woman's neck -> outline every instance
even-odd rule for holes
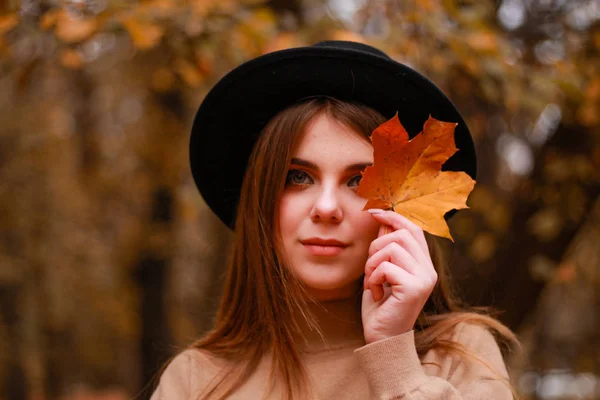
[[[353,345],[360,345],[364,344],[364,337],[360,314],[360,303],[358,297],[354,296],[349,298],[343,299],[311,303],[307,304],[308,310],[315,318],[317,324],[323,335],[321,336],[316,329],[312,329],[304,317],[302,312],[298,310],[295,315],[300,331],[296,337],[298,347],[302,352],[311,353]]]

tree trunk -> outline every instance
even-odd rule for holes
[[[167,279],[171,260],[168,253],[165,249],[168,241],[162,240],[159,244],[149,245],[146,251],[141,257],[135,272],[135,279],[140,290],[141,338],[141,345],[142,380],[145,384],[150,383],[141,397],[147,400],[150,396],[158,379],[157,372],[161,371],[161,366],[167,361],[171,354],[169,347],[171,340],[167,315],[165,297],[168,288]],[[173,199],[170,190],[165,187],[160,187],[155,190],[152,211],[150,230],[162,234],[164,238],[168,238],[171,230],[173,211]]]
[[[3,380],[2,386],[6,392],[0,398],[5,398],[13,400],[27,400],[27,388],[26,375],[23,366],[23,357],[21,351],[20,326],[22,322],[20,319],[18,311],[19,298],[21,293],[21,289],[20,285],[8,285],[6,286],[0,286],[0,316],[2,316],[0,323],[6,327],[6,330],[8,342],[4,347],[8,349],[8,359],[7,372]]]

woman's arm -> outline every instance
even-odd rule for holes
[[[360,364],[367,376],[373,399],[434,399],[511,400],[513,396],[508,384],[508,374],[498,345],[491,333],[485,327],[462,323],[452,339],[463,345],[468,352],[481,359],[494,369],[493,373],[487,366],[477,361],[455,354],[445,354],[431,351],[424,358],[424,362],[433,362],[440,365],[439,374],[444,376],[426,375],[416,351],[414,339],[414,330],[388,339],[372,343],[355,350]]]

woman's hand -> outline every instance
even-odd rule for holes
[[[369,210],[375,219],[382,224],[378,238],[373,241],[369,249],[369,257],[365,266],[364,291],[362,301],[362,318],[365,340],[367,344],[401,334],[412,330],[419,314],[431,293],[437,281],[437,275],[430,257],[423,230],[409,220],[393,211]]]

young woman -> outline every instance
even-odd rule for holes
[[[190,150],[192,173],[203,198],[221,220],[235,230],[235,240],[214,328],[168,364],[151,399],[499,399],[512,399],[514,394],[497,340],[503,344],[518,343],[511,331],[488,315],[464,308],[452,294],[449,275],[434,238],[394,211],[375,210],[361,211],[367,201],[356,192],[364,168],[374,162],[369,136],[376,127],[397,113],[410,135],[418,134],[428,116],[459,123],[454,136],[459,150],[443,168],[464,171],[475,178],[475,152],[467,126],[451,102],[430,81],[372,47],[356,43],[335,41],[267,54],[238,67],[223,78],[204,99],[194,122]]]

